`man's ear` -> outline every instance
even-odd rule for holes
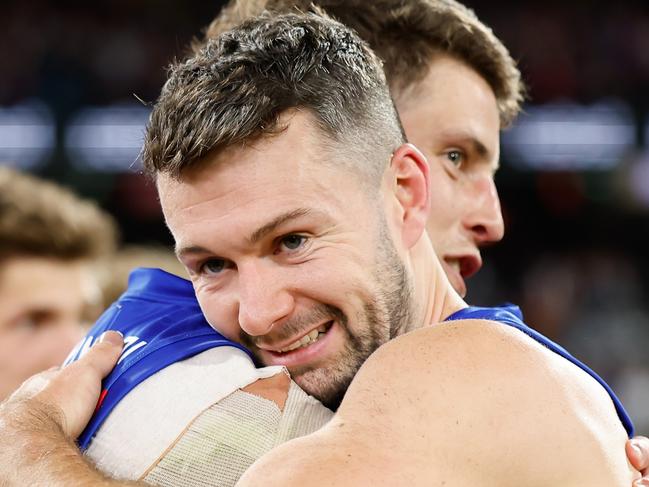
[[[403,245],[410,249],[417,242],[425,230],[427,221],[429,215],[430,197],[429,165],[424,155],[412,144],[403,144],[393,154],[391,161],[392,184],[397,202],[400,206],[401,230]]]

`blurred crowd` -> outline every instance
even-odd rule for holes
[[[67,353],[64,345],[74,342],[85,326],[122,292],[131,266],[157,266],[178,274],[183,272],[169,251],[170,239],[162,220],[154,189],[137,171],[103,171],[79,168],[63,148],[66,123],[83,107],[154,101],[165,77],[164,67],[173,57],[182,56],[189,43],[212,18],[223,2],[121,1],[88,3],[71,1],[41,2],[6,1],[0,19],[0,59],[4,60],[0,82],[0,109],[36,100],[53,114],[54,146],[42,163],[30,169],[44,178],[54,180],[97,202],[91,203],[47,183],[7,170],[0,171],[0,312],[8,325],[0,324],[0,398],[28,374],[59,363]],[[649,186],[649,48],[649,3],[643,1],[503,2],[465,1],[503,40],[517,59],[529,87],[530,107],[565,101],[585,105],[613,97],[628,106],[635,140],[624,156],[606,171],[522,169],[505,149],[497,178],[507,229],[505,240],[484,253],[485,268],[469,282],[469,303],[494,304],[507,300],[521,305],[528,323],[566,347],[611,382],[634,418],[639,433],[649,434],[649,259],[645,250],[649,244],[649,195],[630,198],[633,183],[640,191]],[[60,348],[27,350],[23,343],[45,343],[55,330],[61,330]],[[36,296],[38,292],[49,301],[21,301],[23,285]],[[20,371],[8,363],[19,354],[22,360]],[[75,290],[75,297],[61,295],[66,290]],[[0,125],[0,151],[5,143]],[[16,161],[0,160],[0,164],[14,165]]]

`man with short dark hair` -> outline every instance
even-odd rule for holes
[[[563,350],[528,329],[513,310],[468,308],[449,284],[424,232],[429,207],[429,177],[427,160],[413,145],[405,144],[379,65],[371,52],[341,25],[317,16],[284,15],[253,20],[223,36],[193,58],[174,67],[152,116],[144,152],[145,165],[155,172],[165,215],[206,317],[227,338],[245,344],[265,365],[285,365],[303,389],[334,405],[359,365],[380,345],[355,378],[334,420],[320,432],[280,447],[246,476],[250,485],[266,485],[415,484],[441,480],[450,484],[628,485],[632,478],[622,451],[625,437],[620,420],[629,428],[623,409],[604,383]],[[115,360],[116,347],[101,346],[58,376],[72,376],[85,369],[88,386]],[[51,398],[61,384],[60,379],[37,398]],[[63,424],[71,434],[80,425]]]

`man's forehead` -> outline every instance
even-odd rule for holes
[[[462,148],[472,150],[484,160],[490,161],[496,170],[499,153],[499,140],[500,120],[496,97],[490,85],[478,72],[462,61],[447,55],[438,55],[431,60],[429,70],[425,77],[396,94],[397,105],[409,140],[425,149],[446,149],[456,144],[462,144]]]
[[[273,164],[277,159],[285,161],[294,160],[303,164],[309,161],[320,163],[323,143],[323,136],[312,114],[305,110],[292,109],[284,112],[277,121],[277,128],[273,133],[220,148],[209,153],[202,159],[184,167],[179,175],[171,175],[164,171],[156,174],[156,182],[159,191],[163,191],[167,194],[175,194],[183,185],[190,186],[198,186],[211,174],[232,168],[236,169],[238,164],[256,162],[254,173],[266,171],[271,173],[274,169]],[[249,170],[248,177],[252,174]]]
[[[425,111],[442,121],[448,117],[466,117],[471,114],[481,117],[500,130],[500,117],[496,95],[488,81],[474,69],[463,61],[451,56],[443,54],[436,56],[430,61],[428,71],[424,77],[399,90],[394,93],[396,103],[400,114],[411,111]]]
[[[228,234],[242,242],[242,238],[253,244],[275,228],[295,221],[329,223],[345,218],[351,207],[358,213],[367,211],[367,197],[358,189],[362,186],[344,172],[333,178],[323,177],[304,171],[305,177],[290,172],[253,181],[231,179],[225,183],[211,179],[219,179],[212,174],[205,174],[205,180],[189,182],[165,176],[158,179],[160,199],[167,224],[174,236],[179,251],[183,248],[199,249],[199,241],[219,233],[227,240]]]
[[[82,301],[85,297],[85,286],[90,283],[96,286],[96,282],[92,278],[87,263],[80,261],[68,261],[45,257],[26,256],[9,259],[4,265],[0,281],[0,296],[11,296],[11,299],[20,299],[24,302],[29,302],[42,307],[62,305],[70,301]]]

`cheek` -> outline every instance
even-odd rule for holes
[[[460,179],[455,179],[443,168],[441,163],[434,161],[430,166],[430,182],[431,204],[431,212],[434,211],[440,212],[452,205],[458,194],[461,190],[462,182]]]
[[[69,342],[66,337],[46,331],[41,331],[24,336],[26,337],[19,349],[21,355],[14,354],[13,358],[16,362],[15,369],[23,376],[19,377],[21,381],[34,374],[42,371],[50,367],[61,364],[75,343]]]
[[[16,363],[20,362],[23,358],[25,342],[20,335],[13,330],[8,329],[2,331],[0,335],[0,370],[14,368]]]
[[[462,190],[459,183],[455,181],[445,181],[431,187],[431,204],[427,227],[428,231],[445,231],[452,227],[455,222],[459,222],[463,199]]]
[[[196,296],[204,316],[212,328],[227,338],[234,341],[238,341],[239,337],[239,327],[235,308],[220,296],[206,289],[197,288],[196,291]]]
[[[373,299],[377,286],[375,272],[376,264],[374,258],[376,254],[374,250],[367,249],[367,251],[352,255],[343,256],[306,264],[301,272],[292,274],[296,294],[306,297],[308,300],[326,304],[339,308],[351,319],[367,301]]]
[[[53,331],[53,336],[47,338],[47,340],[53,341],[56,345],[52,352],[52,353],[61,357],[60,361],[64,360],[72,349],[84,336],[86,330],[75,321],[72,325],[71,323],[62,324],[57,330]]]

